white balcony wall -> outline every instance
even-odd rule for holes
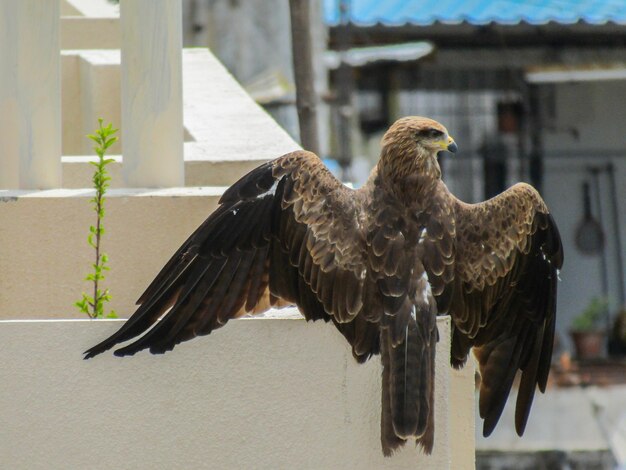
[[[391,458],[383,458],[380,446],[380,394],[381,366],[378,356],[361,366],[354,361],[346,341],[332,325],[321,322],[312,323],[294,317],[235,320],[213,334],[177,346],[174,351],[160,357],[143,352],[129,358],[115,358],[111,353],[83,362],[81,352],[115,331],[122,321],[0,321],[0,343],[6,380],[0,388],[0,454],[3,468],[52,469],[56,468],[129,469],[474,469],[473,394],[473,374],[471,366],[458,373],[449,367],[449,318],[439,318],[440,339],[437,348],[435,399],[436,438],[433,455],[425,456],[409,443]]]
[[[182,9],[180,0],[135,0],[121,3],[122,61],[121,85],[122,93],[122,135],[124,142],[124,159],[123,174],[126,185],[130,187],[169,187],[184,186],[183,137],[182,56]]]
[[[61,187],[61,88],[59,21],[60,9],[59,0],[0,0],[0,189],[45,189]]]

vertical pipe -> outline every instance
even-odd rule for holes
[[[0,188],[15,189],[48,189],[61,187],[61,93],[59,16],[60,12],[60,0],[0,0]]]
[[[606,235],[602,207],[602,201],[599,174],[599,168],[595,167],[591,167],[589,170],[593,179],[597,215],[599,226],[601,227],[606,239]],[[604,301],[609,301],[608,269],[607,252],[606,243],[604,243],[601,250],[600,257],[600,265],[601,287]],[[611,333],[611,320],[608,305],[605,312],[606,332],[609,337]]]
[[[543,141],[542,116],[540,104],[541,103],[540,88],[536,85],[529,86],[530,100],[530,110],[531,120],[530,127],[531,149],[529,164],[530,180],[534,187],[540,192],[542,191],[543,177]]]
[[[314,76],[312,47],[310,7],[310,0],[290,0],[291,35],[292,45],[292,55],[295,81],[296,85],[296,105],[299,119],[300,141],[303,148],[319,155],[319,146],[317,122],[317,99],[314,86]]]
[[[336,74],[337,102],[338,120],[339,162],[342,168],[342,176],[344,180],[350,180],[349,170],[352,160],[352,122],[354,110],[352,104],[352,93],[354,80],[352,67],[343,60],[351,44],[351,27],[350,23],[351,13],[351,0],[340,0],[339,3],[340,24],[337,28],[337,46],[342,59]]]
[[[125,184],[130,187],[161,187],[184,186],[182,86],[182,13],[181,0],[125,0],[120,3],[122,38],[122,72],[121,76],[122,100],[123,173]]]
[[[619,303],[618,309],[626,308],[626,296],[624,282],[624,269],[620,228],[620,221],[615,176],[615,169],[612,162],[607,165],[607,171],[609,179],[609,185],[611,204],[612,215],[614,230],[614,235],[616,252],[617,272]]]

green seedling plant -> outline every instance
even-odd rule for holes
[[[75,302],[75,306],[83,313],[92,318],[118,318],[113,309],[105,315],[105,304],[111,300],[109,289],[101,289],[101,282],[105,280],[105,272],[110,270],[108,263],[109,259],[107,255],[101,251],[101,245],[102,237],[105,232],[103,221],[105,214],[105,195],[111,179],[106,167],[115,159],[105,158],[106,151],[118,140],[114,135],[118,130],[113,128],[111,123],[103,127],[103,119],[98,119],[99,127],[94,133],[87,136],[96,143],[94,150],[98,157],[98,162],[89,162],[96,167],[92,179],[95,195],[90,201],[97,215],[96,224],[89,227],[88,243],[95,251],[95,261],[92,265],[93,271],[84,278],[93,284],[93,295],[91,296],[83,292],[81,300]]]

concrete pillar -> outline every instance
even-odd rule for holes
[[[125,184],[130,187],[167,187],[184,185],[182,98],[182,9],[180,0],[125,0],[120,3],[122,38],[122,72],[121,77],[122,101],[123,172]]]
[[[0,189],[48,189],[61,187],[61,90],[59,21],[60,9],[59,0],[0,0]]]

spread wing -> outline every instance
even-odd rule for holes
[[[152,353],[163,353],[183,341],[209,333],[231,319],[250,313],[260,313],[274,306],[297,304],[307,319],[332,320],[351,343],[357,356],[368,357],[378,349],[377,329],[364,320],[353,321],[362,308],[365,277],[365,243],[356,220],[360,212],[360,201],[356,194],[333,177],[317,156],[308,152],[298,151],[262,165],[242,178],[224,193],[217,208],[174,254],[138,300],[139,307],[129,320],[114,335],[87,351],[85,358],[92,357],[118,344],[143,335],[130,344],[116,351],[118,356],[131,355],[148,347]]]
[[[492,432],[500,417],[517,371],[521,370],[521,381],[517,397],[515,423],[518,435],[523,434],[534,395],[536,385],[544,393],[549,373],[554,334],[558,270],[562,267],[563,255],[560,237],[555,223],[538,193],[530,185],[518,184],[498,196],[483,203],[471,205],[454,199],[456,222],[456,250],[454,292],[450,312],[453,318],[452,359],[453,365],[459,366],[466,360],[469,350],[473,346],[482,378],[479,402],[480,415],[484,420],[483,434],[487,436]]]

